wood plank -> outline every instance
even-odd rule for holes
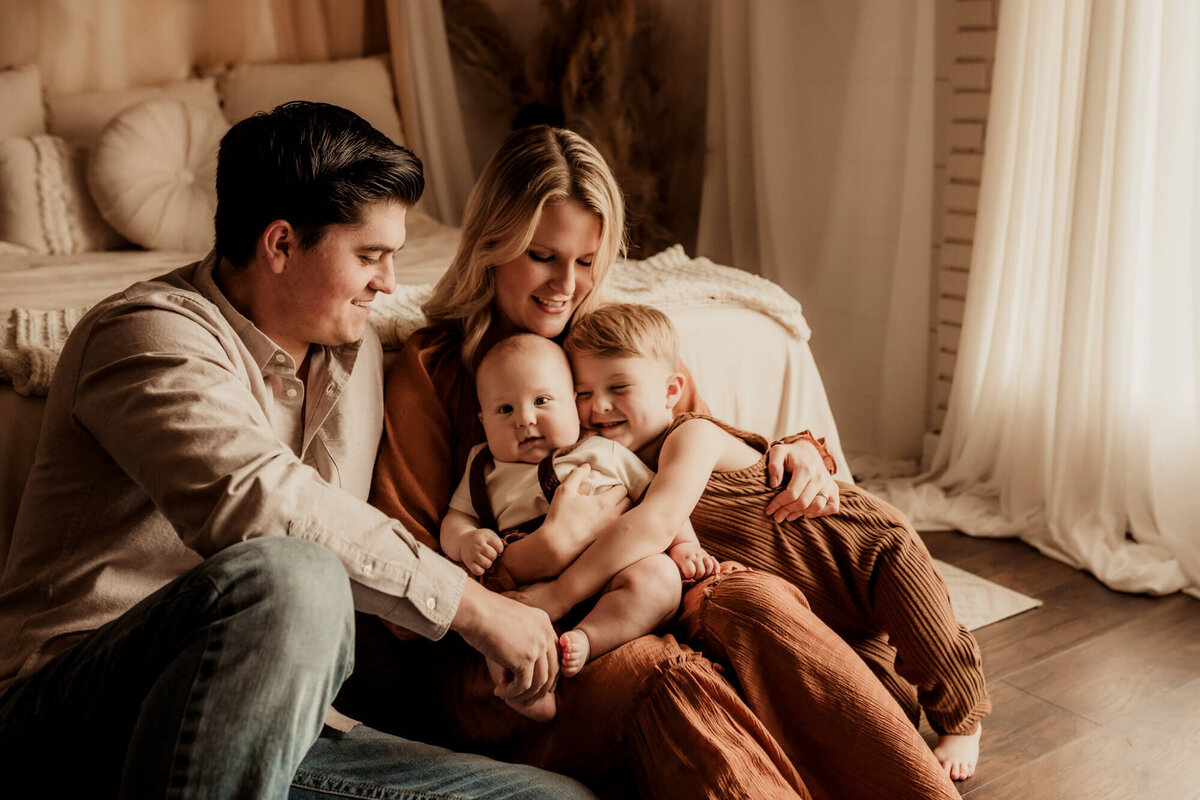
[[[955,531],[923,532],[921,537],[935,557],[1024,594],[1040,597],[1043,592],[1079,578],[1079,572],[1071,567],[1044,556],[1030,546],[1016,539],[992,539],[971,537]]]
[[[1018,616],[985,627],[975,632],[984,654],[984,664],[989,680],[1005,678],[1038,662],[1062,653],[1114,628],[1142,617],[1155,604],[1155,599],[1112,592],[1085,573],[1078,573],[1078,578],[1039,594],[1045,605]]]
[[[1103,723],[1128,714],[1200,676],[1200,601],[1178,594],[1157,601],[1131,621],[1065,652],[1008,676],[1009,683],[1096,722]]]
[[[964,795],[972,800],[1047,800],[1061,798],[1086,798],[1090,800],[1129,800],[1134,797],[1161,800],[1195,800],[1200,794],[1200,722],[1200,678],[1165,695],[1133,715],[1111,723]]]
[[[993,711],[984,721],[981,742],[981,759],[976,775],[970,779],[956,784],[964,795],[1040,758],[1048,752],[1063,746],[1097,729],[1098,725],[1001,681],[989,684],[989,692],[993,702]],[[931,745],[936,741],[936,735],[923,719],[921,733]]]

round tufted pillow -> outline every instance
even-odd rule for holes
[[[148,249],[209,250],[213,243],[213,218],[216,202],[215,179],[218,142],[230,126],[221,114],[173,100],[149,100],[122,111],[105,126],[89,161],[88,183],[97,206],[104,219],[126,238]]]

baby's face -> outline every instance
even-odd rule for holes
[[[673,404],[669,390],[673,372],[656,359],[639,357],[602,357],[583,355],[573,358],[576,404],[580,422],[586,430],[593,431],[636,451],[663,433],[673,419]]]
[[[495,460],[536,464],[556,449],[575,443],[580,435],[579,421],[574,405],[571,375],[565,358],[547,358],[544,353],[513,352],[499,357],[486,365],[477,376],[477,386],[481,408],[480,414],[489,448]]]

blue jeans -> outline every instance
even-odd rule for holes
[[[0,785],[7,796],[61,796],[211,798],[355,797],[390,798],[564,798],[593,796],[577,782],[544,771],[446,751],[357,726],[347,735],[322,726],[325,709],[352,668],[354,631],[352,599],[345,571],[333,555],[319,545],[287,538],[263,538],[229,547],[93,633],[0,696]]]

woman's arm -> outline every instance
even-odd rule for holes
[[[558,575],[592,544],[598,533],[630,508],[630,501],[621,487],[615,486],[594,495],[581,494],[581,487],[590,471],[590,465],[584,464],[576,468],[563,480],[555,494],[545,520],[539,528],[530,534],[508,545],[500,557],[503,567],[517,586],[547,579]]]
[[[674,430],[662,447],[657,474],[641,502],[602,533],[592,545],[555,580],[525,588],[519,595],[523,602],[545,609],[553,621],[558,619],[581,601],[595,594],[620,570],[647,556],[665,551],[688,522],[689,517],[706,486],[713,468],[721,454],[725,432],[706,420],[688,420]]]
[[[384,427],[374,471],[370,502],[432,547],[436,547],[440,520],[449,503],[454,488],[458,414],[455,407],[447,408],[458,382],[453,374],[456,351],[429,331],[419,331],[410,339],[385,375],[384,406]]]

